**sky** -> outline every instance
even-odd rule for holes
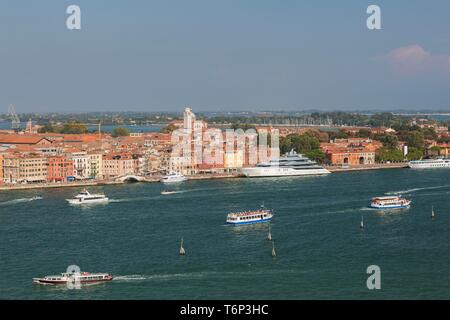
[[[195,111],[320,110],[450,110],[450,0],[397,0],[393,1],[335,0],[139,0],[128,1],[101,0],[0,0],[0,113],[6,112],[9,104],[14,104],[18,112],[154,111],[179,111],[189,104]],[[67,7],[73,3],[81,8],[81,30],[67,30]],[[381,30],[368,30],[366,8],[373,3],[381,8]]]

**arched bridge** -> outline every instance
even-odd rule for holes
[[[120,176],[115,178],[116,181],[120,181],[123,182],[127,181],[134,182],[142,182],[146,180],[146,178],[142,176],[134,175],[123,175],[125,176]]]

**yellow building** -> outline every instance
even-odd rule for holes
[[[11,154],[4,154],[3,159],[3,179],[4,183],[16,183],[19,181],[20,177],[19,171],[20,165],[20,160],[18,156],[19,155]]]
[[[224,152],[224,166],[222,166],[226,169],[238,168],[242,168],[244,162],[243,151],[244,150],[236,150],[228,152]]]
[[[89,153],[88,155],[89,159],[88,174],[90,178],[95,179],[101,179],[103,176],[103,164],[102,159],[103,157],[101,153]]]
[[[18,182],[27,183],[45,182],[47,179],[47,158],[40,155],[35,155],[29,154],[31,155],[24,155],[19,158],[19,178]]]

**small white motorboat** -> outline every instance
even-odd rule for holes
[[[177,191],[173,191],[165,190],[160,193],[163,195],[169,195],[178,193]]]
[[[103,194],[90,194],[85,188],[84,190],[74,197],[75,198],[69,199],[65,199],[71,204],[77,205],[80,204],[103,203],[107,203],[110,199]]]

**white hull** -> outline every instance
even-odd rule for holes
[[[81,199],[81,202],[80,199],[66,199],[69,203],[75,205],[88,204],[92,204],[105,203],[109,202],[109,198],[101,198],[103,199],[99,199],[87,200]]]
[[[294,176],[298,176],[319,175],[325,175],[331,173],[326,169],[322,168],[318,169],[304,169],[296,170],[291,168],[271,167],[253,167],[249,168],[243,168],[242,171],[243,174],[248,177],[271,177]]]
[[[187,178],[183,177],[184,178],[179,178],[165,179],[161,179],[160,182],[165,183],[176,183],[183,182],[187,180]]]
[[[445,160],[441,159],[443,160],[435,160],[413,161],[409,162],[408,166],[411,168],[416,169],[423,169],[446,168],[450,168],[450,160]]]
[[[372,209],[373,208],[380,209],[395,209],[408,208],[410,207],[410,203],[406,204],[390,205],[383,205],[371,204]]]

